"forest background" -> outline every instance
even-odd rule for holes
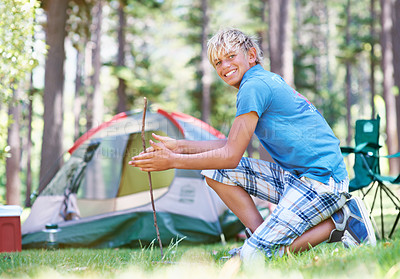
[[[400,117],[400,0],[218,0],[41,0],[2,0],[0,7],[0,203],[31,206],[31,192],[44,186],[68,157],[66,152],[76,139],[89,129],[97,126],[119,112],[142,108],[145,95],[154,106],[185,112],[199,118],[227,134],[234,116],[236,91],[223,83],[209,64],[206,55],[206,43],[212,34],[224,27],[235,27],[258,37],[264,56],[264,68],[281,75],[289,84],[315,104],[331,126],[343,145],[352,145],[355,119],[381,116],[381,144],[386,144],[383,153],[390,154],[398,152]],[[247,150],[247,155],[263,159],[267,156],[255,139]],[[392,159],[384,165],[384,172],[400,173],[399,160]]]

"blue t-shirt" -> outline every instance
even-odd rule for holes
[[[331,176],[337,182],[344,180],[348,174],[339,145],[340,143],[325,120],[315,107],[303,96],[292,88],[278,75],[263,69],[259,64],[248,70],[243,76],[237,96],[237,116],[254,111],[258,114],[259,118],[255,133],[264,147],[269,153],[276,163],[299,178],[303,176],[328,184]]]

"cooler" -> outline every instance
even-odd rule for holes
[[[21,227],[20,216],[22,212],[22,208],[20,206],[12,205],[5,205],[0,207],[0,253],[5,252],[12,252],[21,251]]]

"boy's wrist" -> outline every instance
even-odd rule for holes
[[[171,169],[174,169],[179,168],[179,154],[177,153],[172,152],[170,160]]]
[[[180,154],[184,153],[185,148],[184,147],[184,141],[186,140],[176,140],[176,147],[174,151],[174,153]]]

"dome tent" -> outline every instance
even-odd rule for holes
[[[142,148],[141,132],[142,113],[127,112],[118,114],[110,120],[89,131],[76,141],[69,151],[71,156],[43,190],[39,194],[33,205],[29,216],[22,226],[22,248],[44,247],[47,235],[43,232],[46,224],[57,224],[60,230],[56,236],[60,247],[134,247],[140,243],[145,245],[152,242],[156,237],[149,191],[148,174],[127,164],[131,157],[141,152]],[[229,219],[229,224],[221,224],[224,215],[229,211],[212,189],[207,186],[199,170],[172,170],[151,173],[158,224],[162,243],[167,246],[173,239],[185,237],[185,242],[198,243],[208,243],[218,241],[223,230],[229,226],[228,235],[234,235],[243,228],[238,219]],[[153,132],[175,138],[183,138],[191,140],[209,140],[226,137],[218,131],[200,120],[185,114],[176,112],[170,113],[160,109],[156,112],[147,112],[145,137],[147,144]]]

